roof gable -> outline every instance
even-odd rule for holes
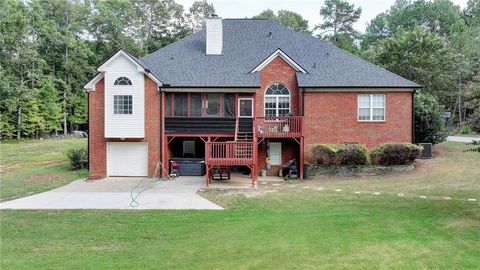
[[[108,68],[108,66],[118,58],[120,57],[124,57],[130,61],[137,69],[137,71],[141,72],[145,72],[145,68],[141,65],[129,54],[122,50],[120,50],[110,58],[99,67],[97,69],[98,72],[106,72]]]
[[[260,71],[276,58],[280,57],[288,64],[294,69],[298,72],[305,73],[307,73],[304,69],[291,58],[286,54],[285,54],[280,48],[275,51],[263,61],[259,64],[252,70],[251,69],[250,73],[258,72]]]
[[[150,70],[147,65],[132,55],[125,51],[119,50],[99,67],[97,69],[98,72],[93,79],[92,79],[83,87],[88,91],[95,91],[95,84],[103,78],[106,71],[108,71],[108,66],[118,58],[123,57],[129,61],[134,65],[138,72],[140,72],[144,74],[154,81],[158,85],[163,85],[163,82],[154,74]]]

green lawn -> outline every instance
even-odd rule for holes
[[[477,269],[480,264],[480,202],[467,202],[466,198],[480,198],[480,155],[476,153],[462,153],[463,144],[446,143],[436,147],[439,152],[435,159],[421,162],[419,168],[413,172],[389,177],[368,177],[360,179],[324,179],[291,183],[297,188],[286,188],[274,193],[251,198],[217,192],[210,192],[203,194],[228,208],[222,211],[1,211],[1,269],[240,269]],[[452,200],[437,200],[395,196],[396,192],[444,196],[452,196]],[[379,195],[353,193],[359,191],[381,191]],[[306,186],[324,186],[323,191],[301,188]],[[334,192],[337,187],[342,192]]]
[[[44,191],[64,185],[74,180],[84,177],[88,174],[86,170],[76,171],[70,171],[69,164],[65,152],[70,148],[86,145],[87,139],[65,139],[63,140],[47,140],[43,141],[33,140],[9,143],[0,143],[0,200],[10,199]]]

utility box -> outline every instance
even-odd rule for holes
[[[420,158],[424,159],[428,159],[432,158],[433,147],[432,143],[419,143],[419,146],[422,146],[423,148]]]

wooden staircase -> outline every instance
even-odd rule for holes
[[[256,166],[255,162],[256,152],[256,140],[252,122],[245,121],[240,123],[237,117],[235,128],[235,135],[233,141],[213,142],[206,142],[206,171],[207,169],[206,181],[207,187],[212,180],[225,180],[230,179],[230,170],[232,166],[246,166],[250,168],[252,172],[251,177],[253,186],[256,180]]]

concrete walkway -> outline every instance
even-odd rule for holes
[[[204,177],[181,177],[175,180],[160,182],[155,182],[151,179],[147,178],[121,178],[117,177],[87,182],[83,180],[78,180],[60,188],[30,196],[1,203],[0,204],[0,209],[130,209],[224,209],[195,193],[203,185],[204,181]],[[143,191],[136,200],[139,203],[137,207],[130,206],[131,201],[131,192],[135,187],[134,196],[144,189],[153,185],[150,189]],[[135,188],[139,183],[139,187]]]
[[[447,139],[447,141],[460,142],[466,143],[470,143],[474,140],[478,141],[479,139],[480,141],[480,137],[472,137],[454,136],[448,136]]]

